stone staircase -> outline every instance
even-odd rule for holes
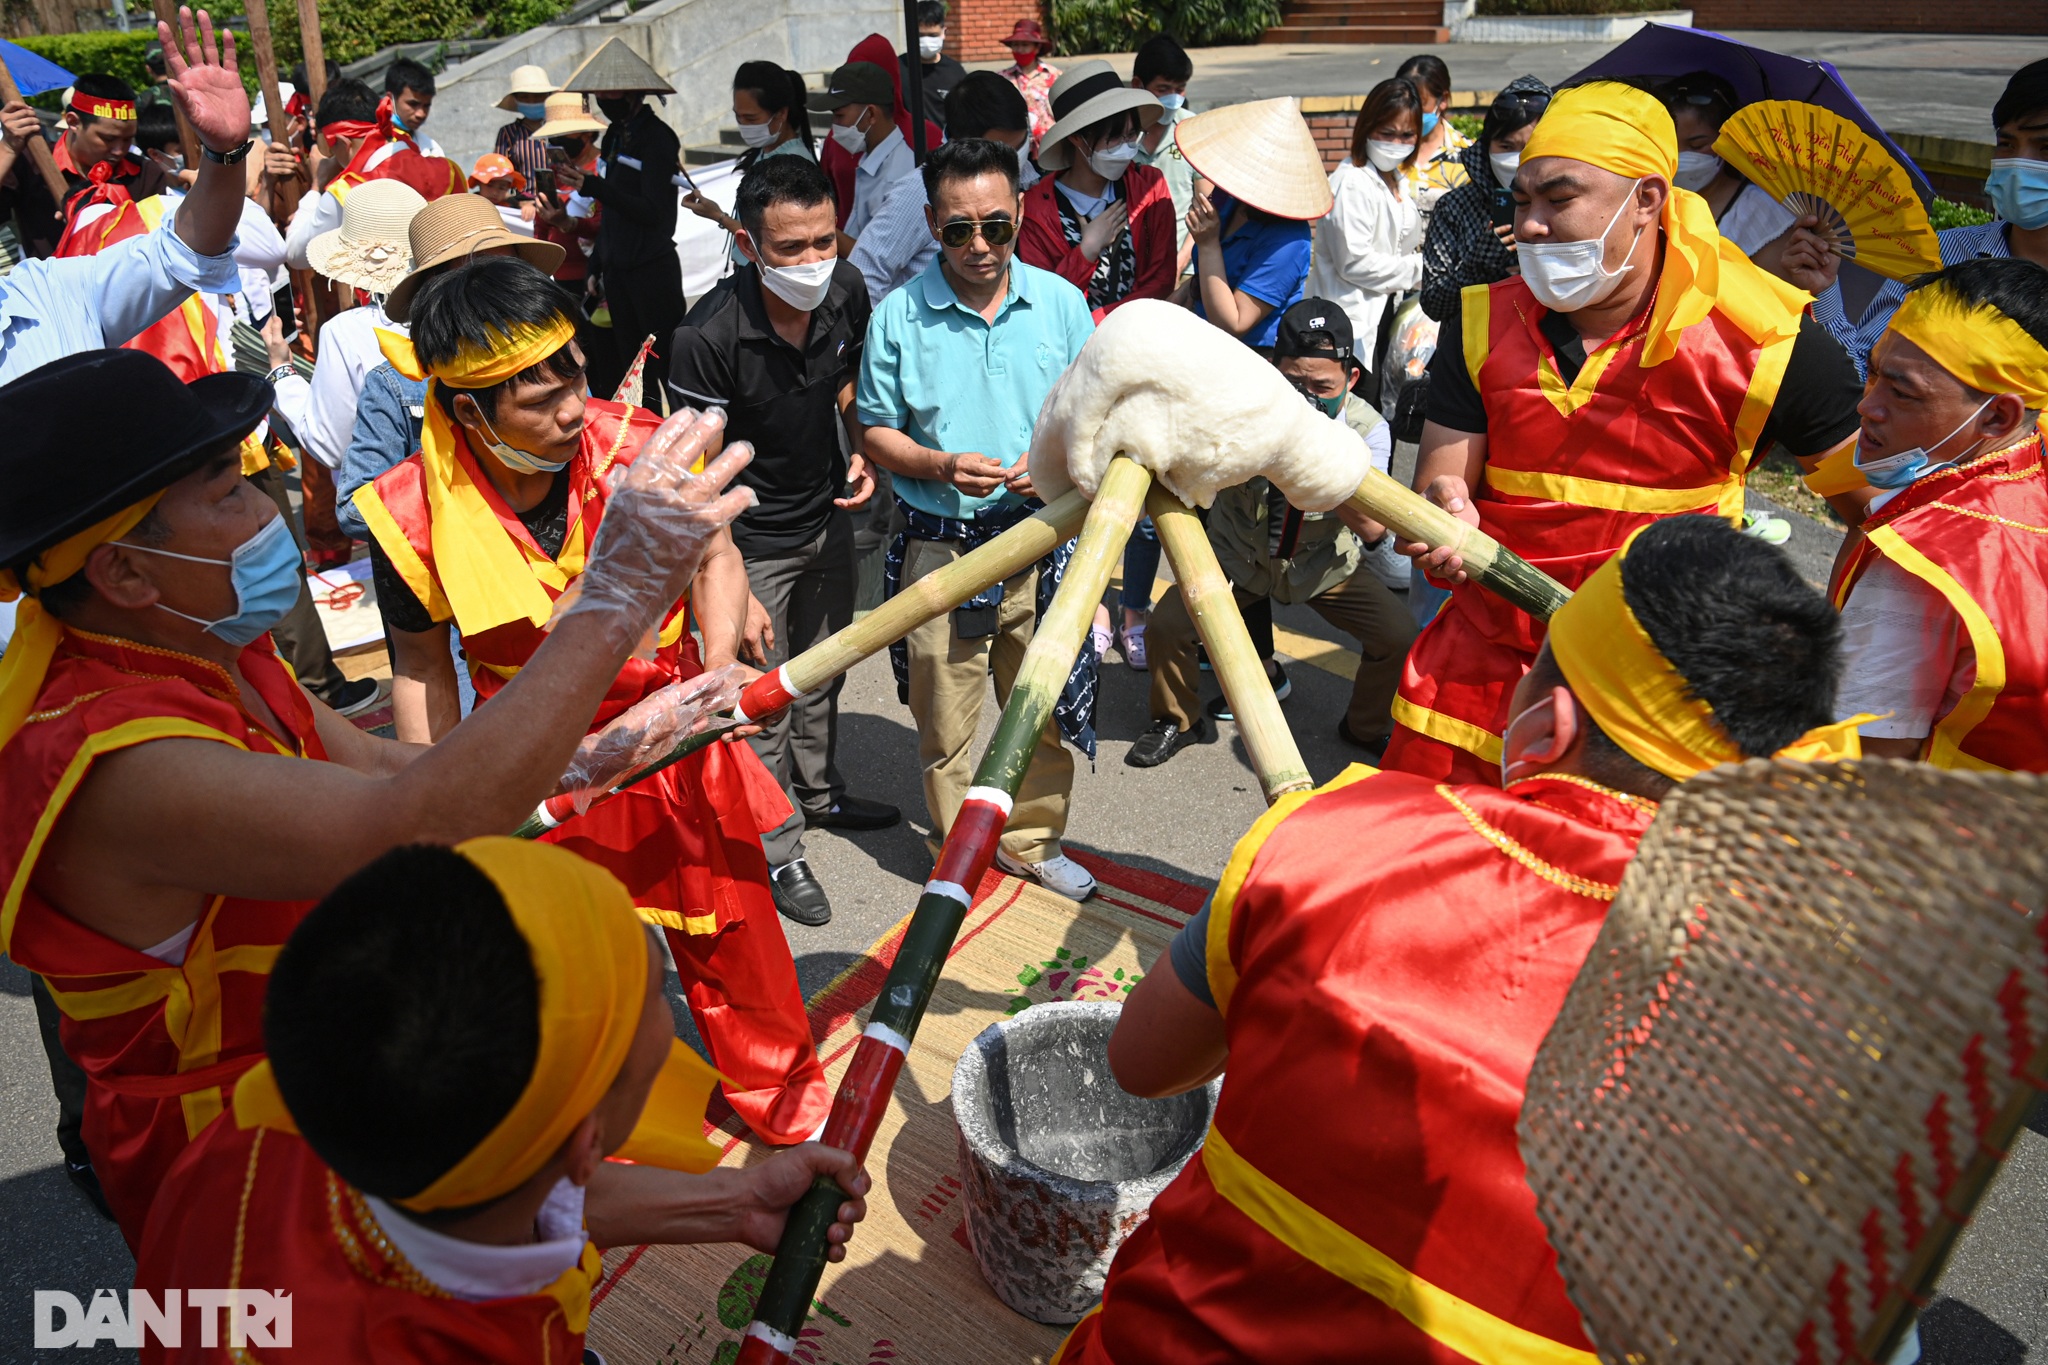
[[[1443,25],[1442,0],[1286,0],[1282,24],[1264,31],[1262,43],[1315,44],[1435,44],[1449,41],[1449,29]]]
[[[719,130],[719,141],[715,143],[686,146],[683,150],[683,163],[687,166],[707,165],[734,159],[746,151],[746,145],[740,135],[736,126],[722,126]]]

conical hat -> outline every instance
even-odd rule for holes
[[[1333,200],[1326,171],[1312,135],[1293,98],[1282,97],[1221,107],[1184,120],[1175,127],[1176,144],[1192,168],[1244,204],[1284,218],[1310,221],[1329,213]]]
[[[582,63],[563,84],[562,90],[585,92],[623,92],[674,93],[674,87],[662,79],[650,64],[619,37],[615,35]]]

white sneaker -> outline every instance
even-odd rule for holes
[[[1025,863],[998,849],[994,862],[1005,873],[1040,884],[1047,889],[1072,900],[1081,901],[1093,895],[1097,888],[1097,880],[1083,866],[1063,854],[1035,863]]]

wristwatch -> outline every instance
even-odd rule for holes
[[[277,384],[281,379],[297,375],[298,371],[293,363],[288,362],[272,369],[266,376],[267,381],[273,385]]]
[[[217,152],[209,146],[201,144],[201,153],[205,159],[224,165],[237,165],[246,159],[254,145],[254,139],[244,140],[241,145],[225,153]]]

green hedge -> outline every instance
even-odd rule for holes
[[[1635,14],[1674,10],[1686,7],[1686,0],[1477,0],[1475,14],[1481,16],[1589,16]]]
[[[48,59],[74,74],[97,73],[110,75],[127,82],[139,90],[153,83],[143,60],[144,49],[156,38],[153,25],[145,28],[139,23],[130,33],[106,32],[32,36],[12,39],[18,45]],[[58,91],[45,97],[53,108]]]
[[[1188,47],[1257,43],[1266,29],[1276,26],[1283,20],[1279,0],[1053,0],[1051,16],[1056,49],[1061,54],[1092,52],[1130,52],[1155,33],[1168,33]]]
[[[1954,227],[1979,225],[1991,221],[1994,215],[1987,211],[1954,201],[1936,197],[1930,208],[1929,216],[1932,226],[1939,231]]]

